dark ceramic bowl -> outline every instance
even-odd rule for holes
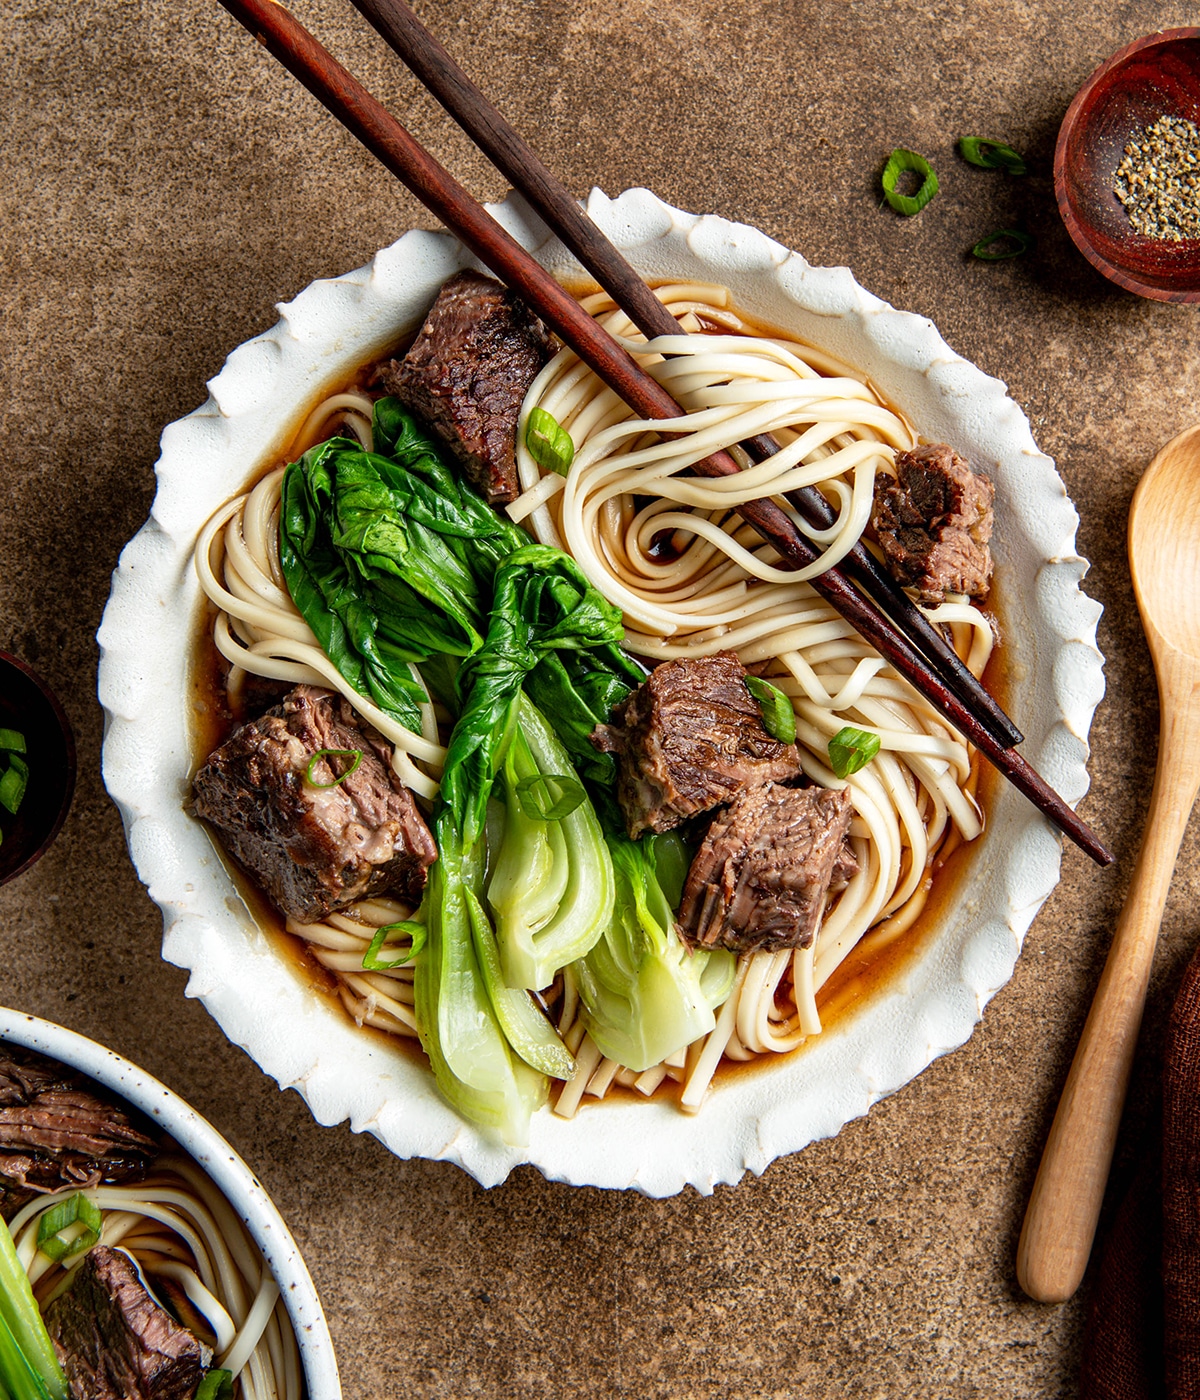
[[[60,829],[70,805],[76,777],[76,753],[72,730],[60,703],[39,676],[20,659],[0,651],[0,728],[16,729],[25,736],[30,773],[27,790],[15,816],[0,808],[0,884],[6,883],[30,867],[48,849]]]
[[[1059,209],[1070,236],[1089,261],[1110,280],[1141,296],[1164,301],[1189,302],[1200,300],[1200,239],[1173,241],[1148,238],[1137,233],[1112,187],[1127,143],[1166,114],[1200,123],[1200,28],[1179,28],[1150,35],[1123,48],[1092,74],[1071,102],[1060,130],[1054,159],[1055,188]]]

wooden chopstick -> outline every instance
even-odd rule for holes
[[[351,0],[429,91],[567,247],[647,337],[679,334],[675,318],[548,168],[403,0]],[[957,655],[952,646],[863,544],[859,541],[838,566],[885,610],[927,659],[934,670],[1004,748],[1021,743],[1023,734]],[[815,487],[788,492],[786,498],[809,524],[824,530],[834,523],[835,511]],[[762,461],[779,450],[778,442],[767,433],[740,445],[754,461]]]
[[[277,0],[221,0],[222,4],[500,279],[524,298],[569,347],[643,418],[670,419],[683,415],[678,405],[391,115]],[[1101,865],[1114,858],[1092,831],[1016,752],[1003,747],[930,668],[911,643],[838,572],[832,570],[811,580],[813,587],[1069,838]],[[817,552],[782,509],[767,499],[741,505],[739,512],[794,567],[812,562]],[[741,470],[728,453],[720,453],[695,466],[702,474],[729,475]]]

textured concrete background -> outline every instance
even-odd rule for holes
[[[1158,446],[1197,418],[1198,309],[1141,302],[1107,284],[1074,251],[1056,218],[1049,172],[1056,129],[1073,91],[1111,50],[1152,29],[1196,21],[1189,4],[920,0],[579,0],[425,0],[419,10],[577,193],[645,184],[680,207],[741,217],[818,263],[847,264],[869,290],[934,319],[954,348],[1009,384],[1079,505],[1110,689],[1094,729],[1093,788],[1082,810],[1121,857],[1105,874],[1068,848],[1062,882],[1034,926],[1016,973],[968,1045],[841,1133],[735,1187],[663,1201],[549,1185],[529,1169],[488,1193],[450,1166],[394,1160],[372,1139],[315,1126],[298,1097],[280,1093],[184,993],[184,974],[158,960],[159,918],[127,860],[119,821],[100,784],[95,632],[120,548],[148,514],[159,430],[199,404],[229,349],[273,323],[275,306],[313,280],[350,269],[425,216],[212,0],[7,0],[0,18],[3,83],[0,643],[37,665],[60,693],[80,738],[80,788],[61,839],[37,868],[0,891],[0,1000],[92,1034],[161,1076],[215,1121],[256,1168],[294,1229],[324,1299],[349,1396],[816,1397],[1060,1397],[1074,1394],[1085,1296],[1057,1309],[1024,1302],[1013,1283],[1013,1251],[1032,1175],[1138,844],[1153,763],[1157,700],[1124,561],[1124,521],[1135,480]],[[503,185],[341,0],[298,0],[296,11],[479,196],[499,198]],[[1116,1178],[1119,1184],[1153,1099],[1154,1062],[1168,994],[1199,932],[1200,851],[1192,822],[1171,900]],[[879,208],[877,173],[894,145],[924,151],[942,174],[942,194],[913,221]],[[952,152],[964,133],[1002,138],[1030,155],[1032,174],[1020,181],[969,169]],[[983,232],[1020,221],[1040,238],[1034,256],[985,266],[965,254]]]

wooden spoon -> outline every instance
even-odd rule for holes
[[[1142,847],[1105,967],[1054,1120],[1028,1206],[1017,1254],[1017,1280],[1031,1299],[1062,1303],[1076,1291],[1086,1267],[1106,1184],[1140,1024],[1159,929],[1181,840],[1200,785],[1200,429],[1199,425],[1177,436],[1158,453],[1140,480],[1131,505],[1128,546],[1134,589],[1156,669],[1161,709],[1158,760]]]

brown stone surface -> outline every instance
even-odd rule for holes
[[[1079,505],[1110,689],[1094,729],[1093,788],[1082,809],[1121,858],[1106,874],[1069,848],[1062,882],[1034,926],[1017,970],[968,1044],[838,1135],[736,1187],[664,1201],[549,1185],[529,1169],[488,1193],[450,1166],[395,1161],[371,1138],[316,1126],[297,1096],[281,1094],[184,994],[185,975],[158,960],[159,917],[129,866],[118,817],[100,785],[95,631],[120,548],[148,514],[160,427],[196,406],[229,349],[274,322],[273,303],[359,263],[423,215],[212,0],[8,0],[0,13],[3,96],[0,588],[0,644],[31,660],[59,690],[81,741],[79,793],[60,840],[38,867],[0,892],[0,999],[98,1037],[160,1075],[215,1121],[255,1166],[295,1231],[325,1301],[349,1396],[828,1397],[1059,1397],[1074,1394],[1083,1298],[1057,1309],[1029,1304],[1014,1287],[1013,1250],[1038,1154],[1136,852],[1153,763],[1156,698],[1124,561],[1124,520],[1135,480],[1158,446],[1197,418],[1198,309],[1142,302],[1105,283],[1073,249],[1055,215],[1049,170],[1056,127],[1075,88],[1111,50],[1154,28],[1195,22],[1189,4],[923,0],[625,0],[437,0],[420,10],[577,193],[645,184],[683,208],[741,216],[818,263],[846,263],[878,295],[933,317],[953,347],[1009,384]],[[479,195],[499,197],[503,185],[341,0],[297,0],[296,10]],[[1115,1180],[1123,1180],[1152,1095],[1152,1066],[1169,991],[1197,937],[1200,855],[1192,821],[1172,895]],[[944,178],[938,200],[912,221],[878,207],[878,170],[896,144],[926,152]],[[952,152],[963,133],[1004,138],[1032,159],[1023,181],[969,169]],[[987,266],[964,253],[984,232],[1019,221],[1039,236],[1035,255]]]

